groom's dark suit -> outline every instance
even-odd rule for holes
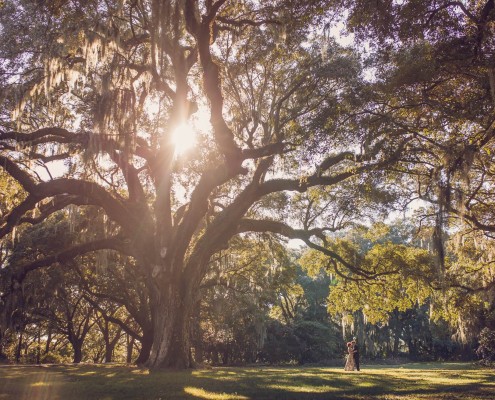
[[[355,341],[354,346],[354,351],[353,355],[355,366],[357,371],[360,371],[359,348],[357,343]]]

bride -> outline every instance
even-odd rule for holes
[[[348,342],[347,345],[347,349],[348,353],[346,357],[347,360],[345,366],[344,370],[347,371],[352,371],[355,369],[354,354],[354,346],[352,342]]]

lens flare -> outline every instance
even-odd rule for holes
[[[186,152],[196,144],[196,131],[193,126],[189,123],[182,123],[176,127],[172,134],[172,143],[174,146],[176,155],[180,155]]]

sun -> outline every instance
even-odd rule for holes
[[[187,122],[188,123],[182,123],[176,127],[172,134],[172,142],[176,155],[180,155],[186,152],[196,144],[196,130],[192,124]]]

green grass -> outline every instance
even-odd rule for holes
[[[150,399],[154,400],[177,399],[257,399],[365,399],[402,400],[431,399],[454,400],[495,399],[495,371],[476,367],[466,363],[422,363],[397,366],[365,366],[361,372],[344,372],[341,368],[299,367],[218,368],[180,372],[170,371],[151,372],[132,367],[112,365],[108,366],[72,365],[46,366],[0,366],[0,399],[33,400],[55,400],[59,399],[82,400]]]

